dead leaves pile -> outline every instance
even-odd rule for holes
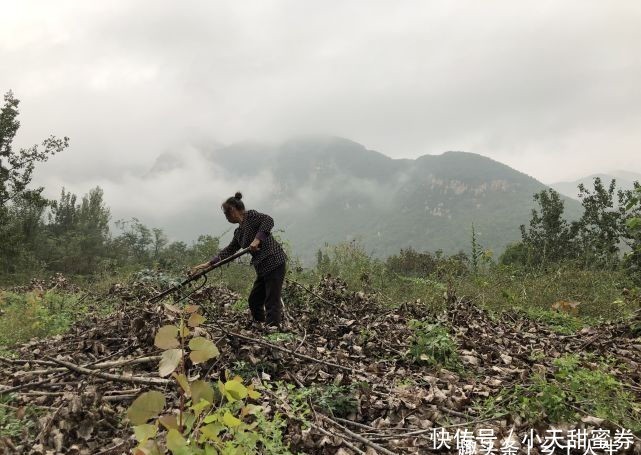
[[[227,371],[273,387],[269,393],[263,393],[263,405],[269,413],[280,412],[289,421],[283,436],[293,450],[311,454],[394,453],[427,453],[431,447],[430,432],[435,427],[478,429],[491,427],[500,441],[512,429],[523,434],[529,427],[516,416],[507,415],[481,421],[474,404],[512,385],[524,383],[535,373],[551,372],[553,359],[567,353],[595,353],[620,360],[628,368],[617,368],[611,372],[641,398],[641,341],[628,324],[607,324],[567,336],[560,336],[544,325],[511,311],[495,317],[464,299],[456,299],[442,314],[434,314],[423,304],[415,301],[394,309],[382,305],[378,294],[350,290],[340,278],[326,277],[312,289],[290,281],[284,292],[289,333],[281,336],[254,327],[245,328],[249,315],[240,315],[233,305],[241,296],[221,287],[205,287],[192,296],[192,302],[201,306],[208,320],[197,335],[210,350],[213,342],[221,354],[215,359],[200,363],[197,358],[190,361],[190,374],[211,382],[224,377]],[[110,317],[92,317],[74,326],[67,334],[26,344],[18,349],[19,359],[1,361],[0,390],[13,389],[12,407],[36,406],[40,410],[39,433],[18,440],[0,439],[0,447],[11,453],[53,454],[127,453],[134,443],[125,410],[142,391],[161,390],[170,401],[178,399],[173,385],[166,388],[162,365],[158,370],[161,351],[154,345],[161,327],[175,323],[175,312],[141,302],[159,290],[147,286],[113,286],[110,293],[124,302]],[[412,331],[408,324],[413,318],[438,323],[446,327],[456,342],[463,367],[459,372],[416,363],[408,353]],[[347,389],[351,402],[342,409],[323,406],[312,395],[302,400],[312,412],[302,417],[296,391],[315,390]],[[125,378],[149,379],[150,383],[120,381],[70,370],[56,360]],[[579,428],[592,428],[595,424],[588,419],[573,426]],[[291,391],[281,384],[293,384]]]

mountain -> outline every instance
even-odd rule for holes
[[[560,193],[568,197],[578,200],[578,185],[582,183],[588,188],[592,188],[593,184],[594,178],[599,177],[606,186],[610,184],[611,180],[615,179],[616,181],[617,188],[625,190],[633,188],[633,182],[641,182],[641,174],[628,171],[613,171],[611,172],[598,174],[594,174],[572,181],[557,182],[549,185]]]
[[[304,137],[273,145],[241,143],[202,152],[204,159],[217,169],[224,169],[225,176],[234,186],[229,188],[229,196],[237,190],[244,190],[247,207],[270,213],[297,255],[307,261],[313,260],[317,249],[325,245],[358,238],[363,243],[367,251],[378,257],[386,257],[410,246],[420,251],[434,251],[440,249],[447,253],[470,250],[472,224],[474,224],[481,245],[500,253],[506,245],[520,238],[519,225],[528,223],[533,205],[533,194],[547,188],[544,184],[499,162],[477,154],[461,152],[447,152],[440,155],[427,155],[414,159],[393,159],[350,140],[334,137]],[[566,209],[571,218],[579,214],[579,203],[567,198]],[[217,213],[213,234],[231,226]],[[264,178],[267,173],[272,178],[259,190],[246,190],[255,187],[252,183]],[[155,165],[155,172],[162,172],[162,166]],[[164,157],[163,162],[174,162]],[[217,197],[222,201],[227,194]]]

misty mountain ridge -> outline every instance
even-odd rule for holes
[[[528,222],[533,206],[532,195],[548,187],[534,178],[487,157],[467,152],[446,152],[440,155],[425,155],[415,159],[394,159],[349,140],[336,137],[300,137],[280,144],[238,143],[209,150],[201,150],[201,154],[212,170],[222,171],[230,185],[228,194],[220,195],[221,201],[238,190],[244,191],[244,200],[248,207],[272,214],[283,238],[290,242],[295,254],[308,262],[313,258],[318,247],[358,238],[375,257],[386,257],[410,246],[421,251],[442,250],[447,253],[469,250],[471,239],[471,225],[476,227],[479,243],[499,253],[510,243],[520,239],[519,226]],[[221,215],[215,214],[213,234],[231,227]],[[579,203],[568,199],[565,204],[569,215],[575,217],[579,212]],[[168,172],[158,161],[154,166],[156,175]],[[180,217],[184,223],[191,218],[186,207]],[[174,223],[167,232],[181,232],[180,227]],[[172,159],[163,157],[160,162],[176,164]],[[193,207],[194,212],[202,212],[202,207]],[[199,224],[194,217],[192,224]]]
[[[595,178],[599,177],[606,188],[614,178],[615,179],[617,188],[624,190],[629,190],[633,188],[634,181],[641,182],[641,174],[629,171],[619,170],[605,173],[600,173],[594,174],[571,181],[554,182],[550,186],[560,193],[568,197],[578,200],[578,196],[579,192],[578,187],[581,183],[588,188],[593,188],[593,183]]]

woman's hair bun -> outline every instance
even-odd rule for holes
[[[242,193],[240,192],[236,192],[234,197],[239,200],[243,199],[242,198]]]

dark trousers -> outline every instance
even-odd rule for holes
[[[281,293],[283,283],[285,275],[285,262],[282,265],[262,276],[257,276],[249,296],[248,301],[251,313],[254,320],[276,325],[281,323],[282,316]]]

